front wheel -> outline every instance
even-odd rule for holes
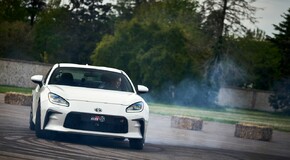
[[[47,139],[51,139],[55,137],[54,133],[50,131],[46,131],[42,129],[41,128],[41,119],[40,108],[40,104],[37,109],[36,117],[35,130],[36,137],[41,138]]]
[[[145,142],[144,138],[140,139],[129,139],[129,142],[130,148],[138,150],[142,150],[144,146],[144,142]]]
[[[30,111],[29,125],[29,129],[33,131],[35,130],[35,125],[32,120],[33,116],[32,115],[32,107]]]

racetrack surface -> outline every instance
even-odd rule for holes
[[[278,137],[273,137],[273,142],[263,142],[251,140],[246,140],[230,136],[231,131],[225,130],[231,130],[234,126],[214,123],[205,122],[203,131],[191,131],[176,129],[170,127],[170,117],[152,114],[150,117],[146,142],[144,149],[140,151],[130,149],[127,141],[118,141],[113,139],[107,138],[88,136],[80,136],[65,134],[58,134],[57,138],[50,140],[40,139],[35,136],[34,132],[28,129],[29,106],[19,106],[3,104],[0,103],[0,159],[63,159],[155,159],[179,159],[218,160],[246,160],[251,159],[255,160],[290,159],[289,134],[285,133],[275,132]]]

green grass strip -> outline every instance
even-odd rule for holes
[[[0,85],[0,93],[15,92],[20,93],[31,94],[33,89],[31,88],[25,88],[12,86],[8,86]]]

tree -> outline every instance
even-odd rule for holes
[[[290,7],[288,10],[288,13],[284,13],[282,16],[285,20],[281,22],[277,25],[274,24],[274,29],[279,33],[273,33],[274,37],[269,39],[271,40],[270,41],[279,48],[280,53],[282,56],[281,65],[280,63],[281,76],[284,77],[290,77],[290,36]]]
[[[29,14],[25,5],[25,1],[21,0],[0,0],[0,53],[0,57],[11,58],[23,59],[28,60],[34,60],[33,56],[35,52],[34,52],[32,47],[33,41],[33,37],[31,27],[27,24],[28,20],[27,18]]]
[[[26,9],[24,5],[22,0],[1,0],[0,3],[0,23],[3,22],[7,22],[22,21],[26,21],[26,17],[28,14]]]
[[[16,22],[4,22],[0,23],[0,57],[9,58],[19,59],[28,60],[36,60],[32,57],[34,57],[34,52],[32,46],[33,42],[33,38],[31,28],[27,23],[19,21],[14,21]]]
[[[76,30],[75,33],[77,37],[77,41],[74,42],[77,46],[76,50],[72,52],[73,58],[72,56],[72,61],[82,63],[90,63],[89,57],[95,48],[96,43],[100,41],[104,34],[112,33],[113,28],[112,23],[112,19],[114,19],[114,15],[112,9],[112,5],[109,3],[104,3],[103,0],[71,0],[68,8],[71,12],[73,17],[72,17],[76,24],[75,27]]]
[[[224,35],[240,34],[244,34],[247,30],[245,26],[242,21],[244,20],[248,20],[252,23],[258,22],[254,15],[257,9],[258,8],[251,5],[251,4],[255,2],[257,0],[205,0],[202,4],[201,9],[204,19],[203,26],[204,30],[217,40],[218,39]]]
[[[40,14],[40,20],[35,26],[35,47],[41,55],[42,59],[51,63],[60,62],[90,63],[89,57],[95,48],[97,42],[100,41],[103,35],[112,32],[111,26],[109,25],[111,22],[111,4],[103,4],[102,0],[95,1],[91,0],[72,0],[67,6],[56,7],[58,3],[50,5]]]
[[[284,13],[282,16],[285,20],[278,24],[279,25],[274,25],[274,29],[279,32],[278,33],[274,33],[274,37],[273,38],[269,37],[270,41],[275,45],[277,46],[281,55],[281,59],[279,68],[280,72],[280,81],[277,82],[275,87],[273,88],[274,92],[274,96],[273,94],[269,99],[269,103],[270,101],[271,105],[275,110],[280,109],[285,111],[290,114],[290,62],[290,12],[290,8],[289,7],[288,12],[289,13]]]
[[[67,8],[57,8],[55,9],[47,9],[40,14],[40,18],[39,22],[35,25],[33,29],[34,33],[34,49],[38,52],[38,56],[37,56],[39,60],[47,63],[66,62],[72,62],[73,56],[77,56],[76,52],[78,51],[78,47],[80,43],[78,43],[78,30],[77,23],[73,19],[70,11],[67,10]]]
[[[29,22],[32,27],[33,25],[36,20],[38,14],[42,11],[43,11],[46,5],[45,0],[1,0],[0,3],[0,22],[6,21],[11,22],[18,21]]]
[[[134,18],[129,21],[122,21],[117,23],[115,28],[114,35],[106,35],[98,45],[91,58],[94,65],[103,65],[120,68],[127,72],[136,84],[142,83],[147,85],[151,90],[151,94],[161,99],[162,96],[166,97],[167,102],[171,98],[165,95],[169,94],[161,91],[165,88],[166,92],[170,86],[177,85],[185,79],[189,79],[198,83],[201,79],[203,70],[203,64],[209,53],[206,44],[207,40],[202,35],[199,29],[198,16],[196,12],[197,4],[187,0],[168,0],[160,2],[156,2],[153,4],[146,3],[139,6],[138,10],[135,11]],[[194,96],[197,94],[188,94],[187,97],[190,97],[191,101],[195,99]],[[180,97],[186,94],[185,92],[180,92]]]
[[[29,19],[30,21],[30,25],[33,26],[36,20],[38,14],[42,11],[43,11],[46,5],[46,0],[25,0],[25,5],[29,14],[28,20]]]
[[[256,19],[254,15],[257,8],[251,5],[256,0],[217,0],[219,1],[213,0],[205,0],[202,5],[201,10],[204,20],[202,28],[203,28],[204,32],[208,34],[213,40],[213,48],[214,56],[211,61],[209,66],[209,70],[217,67],[219,62],[223,59],[223,55],[226,51],[226,47],[224,41],[224,35],[242,34],[246,31],[246,27],[243,25],[242,20],[248,20],[253,23],[255,23]],[[208,79],[211,79],[211,73],[210,70],[208,75],[207,74]]]
[[[186,77],[194,78],[201,77],[198,68],[193,67],[202,65],[193,57],[198,57],[198,55],[192,55],[188,54],[186,39],[179,28],[171,28],[164,30],[154,23],[150,24],[141,24],[134,19],[127,23],[119,24],[114,36],[106,35],[98,45],[94,53],[91,57],[94,65],[104,65],[123,69],[127,72],[135,83],[140,84],[144,84],[153,89],[153,92],[161,89],[162,85],[166,83],[177,84]]]
[[[75,16],[74,18],[81,22],[86,23],[97,23],[95,22],[101,23],[109,19],[109,15],[113,13],[111,11],[112,5],[109,3],[103,3],[103,0],[70,0],[70,4],[66,6],[70,8],[69,9]],[[96,26],[94,27],[97,27],[97,24],[95,24]]]
[[[258,29],[251,31],[252,30],[247,31],[246,36],[238,38],[232,39],[233,43],[229,48],[233,58],[235,61],[236,66],[241,66],[245,73],[243,76],[244,79],[239,82],[241,83],[231,84],[234,86],[243,86],[251,84],[252,88],[259,89],[268,90],[272,88],[276,80],[278,80],[280,75],[279,70],[279,63],[281,59],[281,55],[280,55],[277,47],[273,45],[270,41],[266,40],[264,32]]]
[[[115,13],[116,11],[117,19],[115,19],[119,21],[124,20],[128,20],[132,19],[135,12],[138,11],[139,6],[144,5],[142,4],[147,4],[152,3],[150,4],[155,4],[154,2],[157,0],[117,0],[117,3],[114,5],[113,6]]]
[[[256,18],[253,16],[257,8],[251,5],[256,0],[205,0],[201,7],[201,12],[203,16],[204,21],[202,27],[204,31],[208,36],[212,38],[213,50],[213,58],[209,59],[206,76],[207,82],[207,86],[212,89],[210,95],[217,95],[219,89],[221,84],[224,73],[225,67],[224,62],[231,61],[229,56],[227,58],[228,52],[226,38],[230,35],[238,35],[243,33],[246,31],[246,27],[243,25],[242,21],[246,19],[253,23],[256,23]],[[216,98],[208,100],[214,102]],[[212,96],[210,97],[216,97]]]

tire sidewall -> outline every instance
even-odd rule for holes
[[[35,124],[34,124],[32,119],[33,119],[32,111],[32,107],[31,106],[30,112],[29,125],[29,129],[31,130],[35,130]]]
[[[43,138],[43,131],[41,129],[41,118],[40,109],[40,105],[39,103],[36,114],[35,130],[36,136],[39,138]]]

